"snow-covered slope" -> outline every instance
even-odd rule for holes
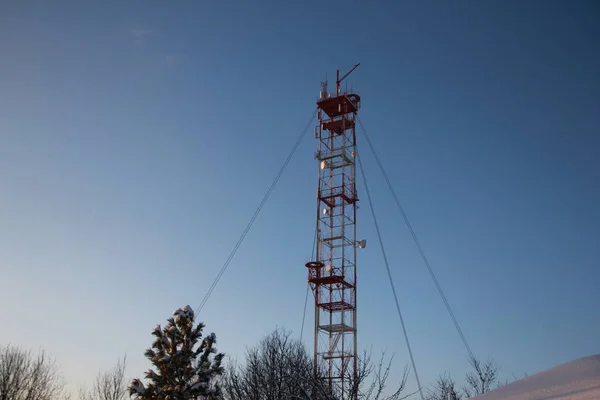
[[[479,400],[600,400],[600,355],[594,355],[569,362],[514,382],[495,390],[473,398]]]

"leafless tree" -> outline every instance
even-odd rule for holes
[[[483,363],[475,357],[473,357],[468,360],[475,371],[467,373],[466,378],[466,385],[463,389],[466,397],[469,398],[485,393],[495,388],[495,386],[498,382],[498,378],[499,368],[492,359]]]
[[[427,398],[429,400],[462,400],[463,397],[459,389],[456,388],[456,384],[454,380],[448,375],[444,375],[438,377],[433,389],[429,390]]]
[[[36,355],[29,351],[10,345],[0,348],[0,400],[50,400],[57,399],[63,395],[63,390],[65,385],[55,361],[49,358],[43,350]]]
[[[222,387],[225,400],[286,400],[290,399],[313,400],[334,400],[340,397],[335,389],[330,389],[322,378],[324,374],[320,372],[315,376],[312,356],[308,352],[302,342],[292,339],[289,332],[278,329],[261,341],[258,346],[247,351],[245,365],[230,365],[222,381]],[[366,352],[358,360],[358,377],[354,383],[352,375],[347,377],[347,388],[352,388],[351,393],[359,397],[349,397],[364,400],[400,400],[409,396],[401,396],[406,384],[408,373],[406,368],[395,393],[389,395],[385,395],[386,383],[391,369],[392,357],[386,364],[384,352],[378,366],[373,365],[370,354]]]
[[[321,381],[314,379],[313,363],[303,344],[290,338],[290,333],[283,330],[278,329],[262,340],[256,347],[247,350],[244,366],[230,364],[221,382],[224,400],[238,400],[242,399],[257,400],[308,399],[315,398],[326,398],[328,391]]]
[[[127,390],[127,384],[125,380],[126,356],[124,356],[122,360],[120,358],[114,367],[110,370],[103,371],[98,374],[91,390],[80,390],[80,400],[123,400],[126,398]]]
[[[356,380],[353,375],[347,375],[347,380],[351,382],[352,392],[351,398],[363,400],[400,400],[408,397],[411,395],[403,395],[403,391],[405,390],[409,372],[406,366],[396,389],[392,395],[385,395],[384,391],[387,386],[387,380],[390,374],[393,355],[385,364],[385,352],[383,352],[376,368],[372,361],[371,352],[363,351],[362,355],[358,357]]]

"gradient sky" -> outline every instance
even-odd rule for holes
[[[150,331],[181,305],[198,306],[314,109],[321,79],[361,62],[349,81],[364,99],[361,116],[475,354],[496,359],[504,376],[530,374],[579,357],[599,353],[600,255],[600,51],[600,10],[596,1],[563,1],[235,2],[199,1],[52,1],[5,2],[0,5],[0,263],[0,342],[47,350],[58,359],[73,389],[89,381],[127,352],[130,376],[141,376],[147,365],[142,353],[152,342]],[[308,135],[199,318],[219,338],[219,349],[236,358],[279,325],[300,336],[308,261],[313,237],[316,177],[315,140]],[[366,145],[363,158],[422,382],[429,383],[446,370],[459,380],[468,368],[465,351]],[[359,255],[359,347],[395,352],[394,374],[399,372],[408,359],[363,185],[359,232],[370,243]],[[304,340],[311,347],[312,311],[309,307]]]

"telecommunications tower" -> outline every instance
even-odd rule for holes
[[[307,263],[309,283],[314,294],[315,304],[314,349],[314,371],[324,374],[329,386],[345,399],[355,399],[356,391],[352,386],[356,381],[357,367],[357,286],[356,257],[357,247],[364,249],[366,242],[356,240],[357,191],[356,186],[356,137],[355,128],[357,113],[360,107],[360,97],[356,94],[341,89],[340,84],[359,64],[340,78],[339,69],[336,74],[335,93],[329,94],[326,81],[321,83],[321,90],[317,104],[319,125],[315,127],[315,137],[318,141],[318,148],[315,157],[319,165],[317,203],[317,225],[316,260]]]

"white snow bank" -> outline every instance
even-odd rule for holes
[[[600,355],[595,355],[576,360],[544,371],[512,383],[474,398],[478,400],[600,400]]]

